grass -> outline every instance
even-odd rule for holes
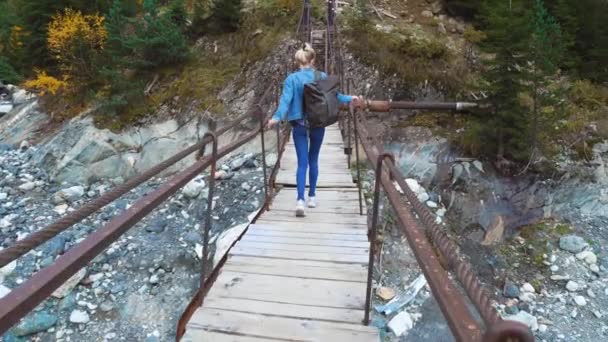
[[[526,272],[532,272],[537,271],[542,273],[547,271],[547,266],[544,262],[554,248],[552,244],[557,244],[561,236],[572,233],[573,229],[568,225],[545,221],[539,223],[526,226],[520,229],[519,236],[523,239],[513,239],[507,242],[499,249],[498,254],[506,259],[506,263],[510,265],[520,264],[514,267]],[[532,284],[537,288],[536,284]]]
[[[463,80],[467,74],[466,65],[461,57],[449,50],[446,39],[427,34],[417,26],[409,28],[396,28],[391,32],[386,32],[376,29],[371,22],[351,14],[347,18],[347,28],[344,33],[349,38],[346,42],[349,50],[364,63],[376,66],[387,75],[395,74],[411,85],[417,85],[427,81],[448,93],[457,93],[462,86]]]

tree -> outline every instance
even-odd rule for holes
[[[243,10],[242,0],[214,0],[214,5],[212,13],[213,22],[216,30],[223,32],[235,32],[240,26],[242,18],[242,8]]]
[[[193,8],[193,13],[192,24],[190,28],[190,33],[194,36],[198,36],[202,34],[205,30],[210,12],[211,0],[193,0],[192,6]]]
[[[168,11],[168,15],[172,22],[184,33],[185,33],[188,22],[188,13],[187,13],[184,0],[171,0]]]
[[[557,73],[564,51],[564,43],[560,25],[557,22],[547,11],[542,0],[534,0],[533,29],[531,39],[529,60],[531,65],[530,71],[531,79],[531,89],[533,102],[531,134],[531,140],[532,152],[534,153],[538,146],[538,139],[540,120],[540,115],[539,111],[540,107],[550,104],[551,98],[547,89],[548,85],[548,79]]]
[[[8,59],[4,56],[0,56],[0,81],[8,83],[12,83],[14,84],[20,82],[22,79],[22,77],[17,70],[13,67]]]
[[[489,96],[495,111],[490,115],[480,119],[480,141],[484,142],[485,152],[495,154],[498,160],[508,157],[518,160],[525,160],[529,154],[528,133],[528,117],[519,100],[519,96],[524,88],[526,57],[530,33],[530,15],[523,1],[515,1],[511,3],[501,0],[488,0],[481,8],[483,28],[487,36],[481,47],[487,52],[495,56],[486,63],[484,77],[488,83]]]
[[[49,25],[47,41],[49,50],[53,57],[58,63],[62,72],[72,80],[73,85],[80,86],[86,86],[93,80],[97,74],[97,67],[95,63],[100,55],[106,41],[107,33],[104,23],[104,17],[97,15],[84,15],[79,11],[67,9],[62,13],[57,14]]]

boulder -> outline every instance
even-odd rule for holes
[[[559,247],[564,250],[574,253],[578,253],[582,251],[588,246],[587,242],[581,237],[574,235],[565,235],[560,238],[559,243]]]

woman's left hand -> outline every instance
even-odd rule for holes
[[[357,96],[352,96],[352,104],[356,107],[360,106],[362,101],[361,97]]]

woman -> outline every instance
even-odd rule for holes
[[[307,42],[295,55],[295,60],[300,65],[300,70],[291,74],[286,78],[278,109],[268,124],[269,130],[281,121],[287,119],[292,126],[293,139],[296,151],[298,163],[296,179],[297,183],[297,193],[296,216],[303,217],[305,208],[305,192],[307,167],[309,171],[309,179],[308,208],[316,208],[315,194],[318,176],[318,159],[326,128],[307,128],[304,120],[305,114],[302,110],[303,106],[304,85],[315,81],[315,71],[314,67],[315,57],[315,52]],[[353,101],[359,101],[358,97],[338,94],[338,101],[343,104],[347,104]],[[321,73],[322,79],[327,77],[326,73]]]

